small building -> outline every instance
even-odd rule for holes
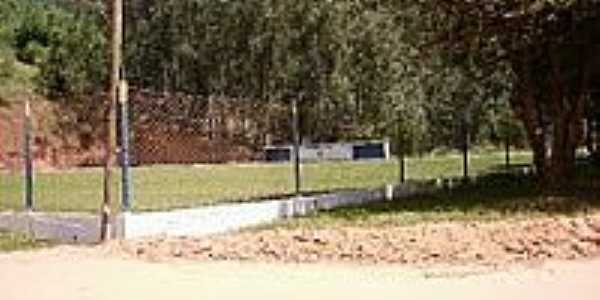
[[[300,145],[299,152],[300,161],[305,162],[334,161],[347,161],[368,160],[377,159],[386,160],[390,159],[390,143],[387,139],[383,141],[362,141],[343,143],[313,143]],[[269,162],[285,162],[293,160],[294,150],[293,145],[281,145],[279,146],[268,146],[264,148],[265,160]]]

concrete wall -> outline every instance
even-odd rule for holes
[[[99,226],[100,222],[98,216],[87,214],[57,214],[29,212],[18,213],[14,212],[9,212],[5,213],[0,213],[0,230],[20,233],[25,234],[39,240],[46,240],[57,241],[63,243],[82,243],[87,244],[99,242],[100,233]]]
[[[197,236],[217,234],[238,230],[247,227],[271,223],[282,219],[309,215],[321,211],[344,207],[403,198],[425,192],[425,188],[414,185],[405,185],[394,187],[390,186],[373,190],[347,191],[323,195],[249,203],[222,205],[164,212],[125,213],[115,218],[112,236],[127,239],[156,236]],[[96,243],[99,239],[99,218],[95,215],[28,213],[2,213],[0,217],[0,230],[5,230],[24,233],[36,238],[44,240],[54,240],[66,243]]]
[[[282,219],[309,215],[319,211],[330,210],[335,208],[351,206],[402,198],[424,192],[423,188],[412,185],[406,185],[398,187],[392,187],[369,190],[341,192],[323,195],[251,203],[224,205],[194,209],[179,210],[166,212],[132,213],[124,214],[120,222],[120,236],[126,239],[162,235],[172,236],[199,235],[209,235],[238,230],[246,227],[271,223]]]

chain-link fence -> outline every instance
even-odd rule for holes
[[[24,179],[23,172],[23,162],[24,136],[23,131],[24,125],[24,111],[21,109],[16,109],[9,112],[5,111],[1,111],[0,128],[0,191],[2,191],[0,197],[0,211],[12,210],[16,211],[24,209],[23,196]]]
[[[240,101],[228,101],[222,98],[185,95],[163,95],[142,91],[133,93],[130,98],[132,138],[132,162],[135,167],[133,171],[134,209],[147,210],[195,206],[230,201],[245,201],[278,195],[293,193],[293,179],[290,167],[282,164],[263,164],[264,158],[261,149],[264,129],[261,123],[251,116],[260,115],[263,107],[252,107]]]
[[[12,103],[1,110],[0,153],[0,211],[11,211],[16,212],[28,210],[50,212],[97,212],[101,205],[103,174],[99,167],[102,161],[102,147],[98,142],[86,144],[85,137],[86,133],[84,128],[66,128],[61,118],[69,118],[66,111],[62,111],[54,104],[41,100],[33,100],[29,109],[25,103]],[[115,180],[115,191],[119,180]]]
[[[398,156],[398,145],[393,138],[375,137],[371,139],[341,140],[333,142],[308,141],[300,129],[295,131],[292,102],[288,105],[272,104],[261,106],[243,100],[180,94],[170,95],[131,90],[129,101],[129,115],[126,119],[129,131],[131,180],[122,185],[122,176],[118,169],[124,163],[115,166],[112,184],[115,209],[124,199],[120,188],[126,186],[131,207],[134,211],[159,211],[235,202],[277,199],[299,194],[324,193],[339,190],[376,188],[402,182],[402,169]],[[0,211],[23,211],[29,209],[48,212],[99,212],[103,198],[103,169],[104,155],[102,133],[88,138],[85,128],[67,129],[59,122],[56,107],[42,101],[34,102],[28,120],[25,105],[15,105],[9,110],[2,110],[0,193]],[[406,180],[417,181],[463,176],[463,155],[458,151],[452,150],[447,153],[414,154],[404,159],[404,176]],[[468,160],[471,176],[504,168],[507,153],[496,147],[488,150],[479,147],[471,150]],[[529,163],[531,158],[528,151],[511,153],[511,164]],[[123,130],[119,129],[117,145],[123,150]],[[296,133],[300,137],[297,151],[294,142]],[[296,172],[296,153],[298,153],[298,172]]]
[[[323,193],[339,190],[376,188],[401,182],[402,170],[397,155],[398,143],[389,138],[376,137],[372,139],[344,140],[333,142],[310,142],[294,124],[293,105],[269,104],[262,107],[245,100],[177,94],[165,94],[137,91],[130,96],[133,176],[133,209],[138,210],[164,210],[222,203],[274,199],[297,194]],[[408,157],[405,161],[405,178],[409,180],[429,180],[444,177],[460,177],[464,175],[462,153],[455,151],[449,153],[429,154]],[[470,153],[468,160],[471,176],[505,167],[506,154],[495,148]],[[528,152],[513,153],[513,163],[526,163],[530,160]],[[297,151],[294,142],[296,133],[299,142]],[[299,158],[296,172],[296,154]]]

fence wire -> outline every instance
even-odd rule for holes
[[[11,113],[5,112],[2,113],[0,123],[0,160],[0,211],[18,211],[23,209],[23,194],[22,192],[24,184],[23,175],[23,138],[22,129],[24,126],[23,110],[17,110]]]
[[[53,104],[42,101],[32,101],[30,117],[26,117],[26,105],[22,103],[12,104],[2,112],[0,123],[3,127],[0,133],[0,185],[0,211],[20,211],[31,210],[41,212],[75,212],[94,213],[99,210],[102,199],[102,187],[103,177],[100,165],[102,161],[102,146],[98,144],[86,144],[83,137],[86,133],[60,125],[60,113],[56,112]],[[118,189],[118,177],[114,181],[114,190]]]
[[[256,106],[248,101],[214,97],[206,98],[182,94],[169,95],[132,90],[129,99],[130,152],[132,173],[131,202],[133,211],[159,211],[219,204],[278,199],[297,195],[294,160],[292,110],[290,106],[274,105]],[[104,155],[101,133],[86,143],[84,134],[75,135],[69,130],[60,131],[48,108],[34,102],[31,117],[32,198],[34,211],[53,212],[79,212],[96,213],[100,209],[103,197],[103,177],[102,166]],[[341,190],[378,188],[390,184],[399,184],[401,180],[396,140],[378,137],[368,140],[344,140],[326,143],[311,141],[300,133],[299,195],[322,193]],[[24,106],[15,106],[9,113],[2,113],[0,137],[0,211],[26,211],[26,122]],[[430,153],[406,157],[406,178],[410,181],[434,180],[438,178],[459,177],[463,174],[461,153],[454,150],[447,153]],[[505,153],[495,148],[489,150],[477,148],[470,151],[469,167],[473,176],[487,172],[503,170],[505,162]],[[120,200],[121,176],[118,164],[114,170],[112,187],[115,198]],[[512,164],[530,163],[531,157],[527,151],[511,153]],[[122,203],[116,200],[114,210]],[[117,144],[123,146],[120,138]]]

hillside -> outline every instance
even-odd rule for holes
[[[17,167],[22,145],[23,111],[24,100],[33,98],[40,99],[39,95],[35,94],[34,82],[35,78],[39,71],[37,67],[24,64],[18,61],[10,48],[5,45],[1,48],[0,55],[0,168],[8,168],[13,169]]]
[[[94,161],[99,161],[100,153],[98,147],[91,147],[84,151],[80,150],[80,139],[77,133],[60,124],[61,117],[67,116],[68,112],[60,108],[59,104],[51,101],[38,92],[36,81],[40,71],[38,66],[30,65],[18,61],[13,52],[4,50],[0,52],[0,169],[5,169],[17,171],[22,167],[24,132],[24,112],[26,99],[31,101],[32,113],[32,121],[34,130],[33,147],[35,164],[38,169],[45,169],[75,165],[90,164]]]

